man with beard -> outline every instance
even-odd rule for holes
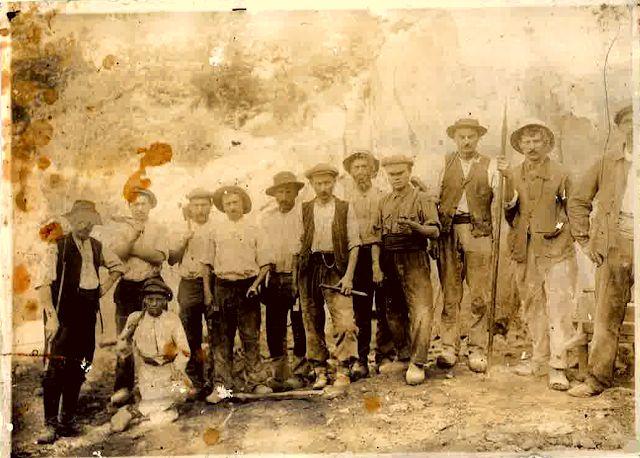
[[[36,285],[44,311],[46,337],[50,345],[47,364],[43,381],[43,398],[46,429],[37,441],[41,444],[53,443],[59,435],[72,435],[76,433],[75,417],[80,390],[94,355],[96,314],[99,310],[99,300],[122,274],[124,269],[121,261],[98,241],[90,236],[94,225],[103,223],[94,203],[86,200],[77,200],[70,211],[63,216],[71,223],[71,232],[58,240],[47,253],[42,263],[44,267],[41,277]],[[100,286],[99,270],[101,266],[110,270],[108,280]]]
[[[439,216],[442,227],[439,242],[438,269],[444,297],[441,327],[443,350],[437,359],[438,366],[448,368],[454,366],[458,356],[462,330],[468,337],[468,367],[475,372],[485,372],[487,367],[486,355],[487,335],[487,313],[491,291],[490,269],[486,268],[490,264],[492,245],[492,207],[494,191],[500,179],[495,162],[477,151],[478,141],[488,130],[475,119],[460,119],[447,128],[447,135],[457,144],[456,152],[445,155],[440,176]],[[465,280],[469,288],[471,298],[469,310],[461,310]]]
[[[357,217],[361,241],[354,276],[354,289],[365,292],[367,296],[353,296],[353,303],[356,326],[358,327],[357,341],[358,347],[358,359],[352,368],[352,376],[356,379],[365,378],[369,375],[368,356],[370,350],[373,300],[375,292],[377,318],[375,362],[378,367],[388,364],[393,358],[393,344],[387,322],[384,296],[381,287],[383,276],[380,261],[380,239],[375,228],[377,221],[379,201],[385,193],[371,182],[379,171],[379,161],[368,150],[357,150],[344,159],[343,166],[353,179],[346,185],[345,198],[352,206]]]
[[[273,260],[266,287],[263,291],[262,299],[266,306],[266,338],[273,364],[273,374],[272,389],[293,389],[301,387],[309,373],[309,368],[305,358],[306,349],[305,332],[298,297],[298,255],[300,251],[300,238],[302,230],[300,222],[300,210],[296,203],[296,198],[304,183],[298,181],[292,172],[285,171],[276,174],[273,179],[273,185],[266,189],[266,193],[277,201],[277,208],[267,211],[262,220],[262,235],[260,243],[264,258]],[[294,363],[292,372],[289,366],[287,351],[287,316],[291,317],[294,347]]]
[[[554,133],[542,122],[535,120],[524,123],[510,135],[511,146],[525,157],[524,163],[511,168],[504,158],[498,158],[498,167],[505,178],[505,201],[509,202],[506,218],[511,228],[508,237],[510,255],[516,266],[516,276],[523,313],[532,341],[532,356],[531,361],[516,368],[517,375],[543,375],[548,372],[549,388],[556,390],[566,390],[570,387],[566,376],[567,362],[566,344],[573,334],[572,318],[577,278],[577,263],[566,211],[566,203],[571,191],[571,183],[568,175],[561,165],[548,156],[554,145]]]
[[[168,245],[166,239],[166,234],[162,227],[149,219],[150,212],[157,204],[156,196],[148,189],[137,187],[129,194],[125,196],[128,200],[131,218],[123,218],[123,229],[112,250],[124,261],[126,272],[114,291],[114,300],[116,304],[116,326],[118,334],[122,331],[129,315],[134,312],[142,310],[142,297],[141,292],[145,281],[152,278],[160,278],[162,264],[168,257]],[[117,358],[114,392],[111,401],[114,405],[126,403],[130,398],[134,383],[133,360],[130,356],[126,358]]]
[[[384,254],[383,267],[388,305],[387,314],[392,335],[398,352],[398,360],[409,362],[404,378],[409,385],[416,385],[424,382],[434,312],[432,287],[430,276],[430,263],[427,251],[428,239],[436,239],[439,235],[439,222],[435,202],[425,193],[413,187],[410,182],[414,160],[404,155],[395,155],[383,159],[382,163],[393,190],[380,201],[378,223]],[[409,330],[405,325],[408,317]]]
[[[186,368],[186,373],[191,379],[196,389],[201,390],[205,382],[202,346],[203,317],[206,317],[205,308],[204,276],[208,279],[206,266],[200,260],[206,258],[210,243],[208,238],[209,228],[208,222],[212,204],[212,193],[200,188],[196,188],[187,195],[188,203],[184,212],[187,226],[179,239],[170,250],[168,261],[169,265],[179,264],[180,279],[178,291],[178,302],[180,306],[180,316],[188,339],[191,355]],[[210,358],[209,373],[213,369],[212,364],[213,358]]]
[[[325,301],[330,315],[336,344],[334,357],[338,365],[334,387],[344,387],[350,384],[349,369],[357,355],[356,336],[357,329],[355,325],[351,292],[360,243],[357,218],[353,209],[348,203],[334,196],[334,190],[338,173],[336,168],[328,164],[318,164],[305,173],[317,196],[312,200],[302,204],[302,230],[300,261],[300,291],[305,329],[307,336],[307,357],[314,367],[315,377],[314,389],[322,389],[328,384],[327,371],[328,352],[325,339]],[[330,286],[338,290],[331,289],[323,286]]]
[[[633,108],[629,104],[615,115],[614,122],[623,136],[622,141],[616,142],[606,156],[591,167],[580,181],[580,186],[569,199],[568,209],[573,235],[587,255],[596,265],[596,310],[594,320],[594,332],[589,355],[588,373],[586,381],[568,391],[571,396],[586,397],[598,395],[613,385],[613,370],[617,352],[621,325],[624,320],[627,303],[631,300],[631,291],[634,281],[633,263],[634,207],[638,192],[633,165]],[[595,199],[597,206],[594,221],[590,220]]]

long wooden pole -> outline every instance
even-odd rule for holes
[[[491,263],[492,267],[491,290],[491,297],[488,320],[488,337],[487,360],[488,367],[490,368],[492,363],[492,359],[494,336],[493,330],[495,319],[495,313],[497,298],[497,290],[498,272],[500,253],[500,245],[503,207],[503,187],[504,177],[500,175],[495,197],[496,201],[497,215],[492,243],[492,254]],[[501,139],[501,146],[500,157],[506,158],[507,128],[507,106],[505,100],[503,112]]]

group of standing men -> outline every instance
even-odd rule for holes
[[[524,156],[524,162],[512,168],[502,156],[494,160],[478,152],[477,144],[487,130],[476,119],[460,119],[446,130],[457,149],[443,158],[437,186],[425,187],[412,177],[413,159],[399,154],[379,160],[370,151],[356,150],[342,162],[351,179],[341,199],[334,192],[339,171],[331,164],[319,164],[304,173],[316,197],[299,205],[295,202],[304,184],[288,171],[277,173],[266,192],[278,205],[264,214],[259,226],[246,217],[253,204],[242,186],[223,186],[213,192],[198,188],[190,193],[184,214],[188,226],[178,243],[168,244],[165,233],[147,218],[157,200],[149,189],[136,188],[128,198],[132,216],[122,220],[123,232],[111,251],[89,236],[93,226],[102,222],[92,203],[78,200],[68,215],[73,231],[58,241],[48,263],[51,267],[42,281],[47,330],[53,338],[44,385],[45,416],[48,427],[42,442],[52,441],[72,423],[85,369],[93,357],[93,335],[98,299],[115,281],[116,322],[121,338],[133,340],[135,350],[118,358],[113,404],[127,403],[134,388],[134,354],[143,355],[135,363],[184,369],[193,385],[211,404],[221,401],[232,388],[262,393],[297,388],[311,382],[313,389],[344,385],[368,375],[374,296],[377,315],[375,361],[380,372],[393,365],[402,365],[408,385],[424,382],[434,314],[429,256],[435,257],[444,295],[441,330],[443,349],[436,364],[451,368],[459,359],[461,336],[468,337],[468,367],[475,372],[487,371],[487,323],[491,280],[489,272],[494,230],[503,212],[510,227],[507,244],[533,349],[531,361],[515,370],[522,375],[548,375],[549,388],[568,391],[566,344],[573,335],[572,315],[575,305],[577,267],[574,240],[597,265],[597,308],[587,381],[572,388],[570,394],[580,396],[596,395],[611,384],[619,332],[633,281],[633,201],[637,198],[631,165],[632,113],[630,105],[617,112],[614,121],[625,137],[575,186],[562,166],[548,156],[554,145],[554,132],[541,121],[524,122],[510,137],[512,148]],[[181,278],[178,293],[181,330],[169,312],[161,312],[172,293],[161,279],[162,262],[178,266]],[[266,338],[273,365],[268,378],[260,369],[260,302],[266,305]],[[233,368],[235,332],[240,334],[244,356],[243,377]],[[335,371],[330,370],[326,335],[325,303],[330,316]],[[392,192],[378,190],[372,180],[383,166]],[[290,315],[295,353],[292,366],[287,355],[287,323]],[[209,334],[209,359],[202,352],[203,317]],[[497,208],[496,189],[504,176],[504,208]],[[110,269],[108,284],[98,285],[98,266]],[[226,216],[214,225],[208,220],[212,205]],[[470,295],[469,310],[461,311],[465,281]],[[59,396],[63,396],[61,420],[57,420]],[[600,206],[590,221],[594,198]],[[154,338],[140,335],[142,325]]]

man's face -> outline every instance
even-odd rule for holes
[[[298,194],[298,190],[296,186],[292,184],[288,184],[280,187],[275,191],[274,196],[277,202],[279,209],[282,213],[287,213],[294,207],[296,198]]]
[[[198,224],[203,224],[208,221],[211,208],[212,205],[210,200],[207,198],[194,198],[190,200],[188,205],[190,217]]]
[[[318,198],[322,201],[328,201],[333,194],[333,190],[335,185],[335,177],[331,174],[326,173],[322,174],[317,174],[311,177],[311,184]]]
[[[520,137],[519,144],[520,149],[527,159],[533,162],[539,162],[545,159],[550,151],[550,146],[548,138],[540,131],[526,132],[525,130]]]
[[[473,155],[476,152],[477,144],[479,140],[479,136],[477,130],[470,128],[459,128],[455,130],[453,138],[457,146],[459,153],[465,157]]]
[[[242,198],[239,194],[233,193],[223,195],[222,200],[222,204],[224,212],[230,220],[235,221],[239,220],[243,215],[243,203]]]
[[[163,294],[154,294],[145,295],[143,300],[143,304],[147,311],[147,313],[153,317],[159,317],[165,309],[167,305],[167,299]]]
[[[88,239],[91,233],[94,226],[92,220],[89,216],[80,214],[81,215],[73,216],[70,220],[71,228],[72,232],[75,236],[81,240],[85,240]]]
[[[350,173],[357,185],[362,188],[366,188],[370,187],[373,175],[374,168],[373,167],[372,161],[365,157],[358,157],[352,161],[350,169]]]
[[[407,164],[392,164],[385,167],[385,168],[389,182],[394,190],[401,190],[405,188],[409,183],[411,175],[411,167]]]
[[[626,144],[631,147],[633,146],[633,123],[632,112],[624,115],[620,121],[618,127],[625,136],[626,140]]]
[[[138,194],[135,199],[135,200],[129,203],[130,210],[133,218],[137,220],[144,221],[148,218],[149,213],[152,207],[151,202],[149,197],[143,194]]]

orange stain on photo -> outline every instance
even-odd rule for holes
[[[24,308],[24,316],[25,320],[30,321],[32,321],[38,319],[38,305],[36,301],[34,300],[30,300],[25,303]]]
[[[56,221],[49,223],[40,228],[39,233],[40,239],[46,242],[53,243],[64,235],[62,227],[59,222]]]
[[[24,264],[20,264],[14,267],[13,278],[13,289],[15,294],[21,294],[27,291],[31,283],[31,278],[26,266]]]
[[[175,343],[173,342],[169,342],[164,346],[163,351],[163,355],[168,358],[174,358],[177,354],[177,347]]]
[[[381,407],[381,401],[380,397],[371,395],[373,396],[364,396],[363,400],[364,406],[367,411],[367,412],[372,413],[378,411]]]
[[[109,54],[110,55],[105,56],[102,63],[102,67],[108,70],[112,68],[118,63],[117,61],[117,57],[113,55]]]
[[[37,160],[37,165],[40,170],[46,170],[51,164],[51,160],[46,156],[39,156]]]
[[[207,428],[203,434],[203,438],[204,442],[208,445],[213,445],[219,442],[220,438],[220,433],[217,429],[213,428]]]

